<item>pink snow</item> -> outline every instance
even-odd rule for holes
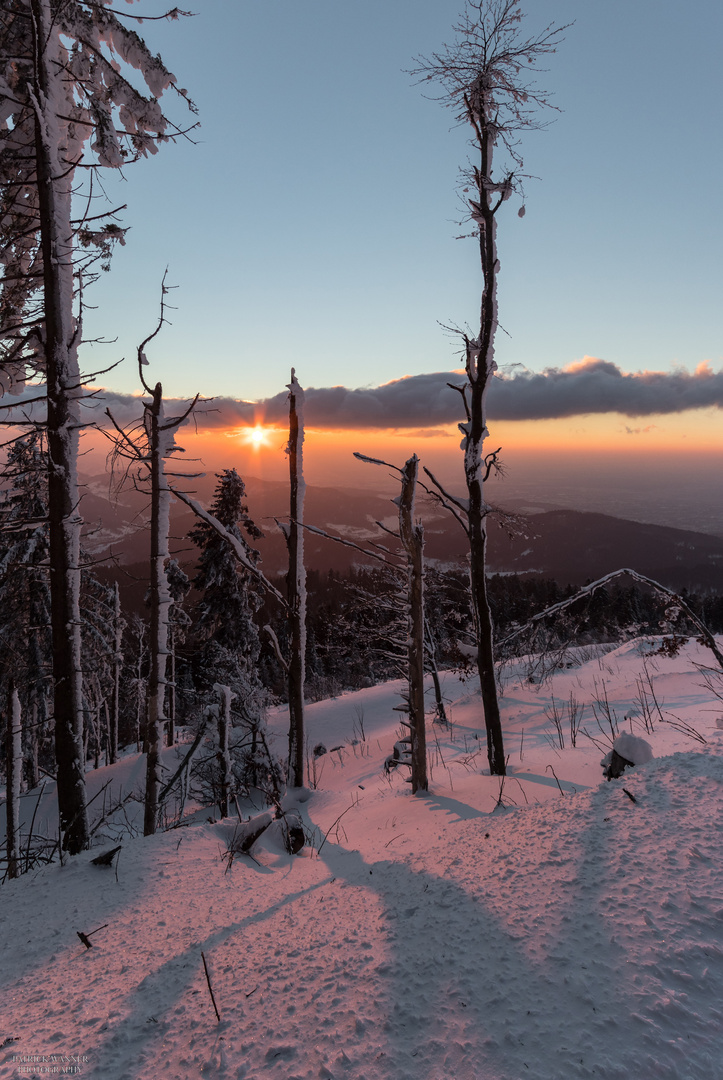
[[[673,658],[654,653],[654,643],[632,642],[617,649],[573,649],[549,682],[532,682],[534,662],[508,667],[501,702],[510,773],[504,783],[486,774],[478,694],[449,673],[443,678],[452,728],[429,724],[430,792],[412,797],[401,770],[385,777],[381,766],[398,734],[397,681],[306,706],[309,747],[324,743],[300,809],[314,844],[289,857],[273,835],[227,867],[226,844],[234,822],[213,822],[213,809],[189,812],[185,826],[145,839],[124,834],[117,872],[89,862],[117,836],[104,825],[95,850],[5,883],[0,891],[0,923],[4,941],[1,1076],[20,1077],[23,1056],[79,1055],[78,1076],[108,1080],[209,1077],[231,1080],[346,1078],[353,1080],[576,1080],[587,1076],[609,1080],[718,1080],[723,1054],[723,866],[720,849],[723,791],[718,702],[705,687],[695,663],[709,664],[705,651],[692,643]],[[610,745],[590,706],[604,689],[620,729],[648,742],[655,758],[607,783],[598,762]],[[575,748],[550,740],[550,702],[565,703],[572,696],[585,707]],[[143,757],[133,754],[88,776],[91,795],[113,776],[115,791],[130,793],[143,776]],[[645,664],[663,712],[648,730],[636,696]],[[279,750],[284,746],[286,717],[282,708],[269,718]],[[216,1023],[200,954],[205,956],[222,1022]],[[698,742],[668,721],[675,715],[707,740]],[[78,937],[103,926],[87,950]],[[129,821],[142,807],[126,803]],[[266,808],[245,804],[245,817]]]

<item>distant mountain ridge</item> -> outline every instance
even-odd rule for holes
[[[489,535],[489,573],[539,573],[565,584],[580,584],[627,565],[675,589],[723,591],[723,539],[709,534],[632,521],[605,514],[565,509],[552,509],[521,517],[521,533],[513,538],[491,517]],[[88,477],[81,508],[86,522],[86,546],[97,559],[112,553],[120,564],[143,578],[143,564],[148,556],[147,497],[136,491],[124,491],[116,503],[108,502],[106,477]],[[367,491],[308,486],[305,503],[305,522],[358,543],[383,536],[374,523],[378,520],[393,528],[396,510],[389,495]],[[288,488],[286,483],[249,478],[246,482],[250,515],[266,534],[256,545],[261,553],[263,570],[269,576],[286,570],[286,545],[274,519],[285,520],[288,515]],[[457,521],[426,497],[417,504],[425,526],[425,555],[430,562],[443,566],[466,565],[466,538]],[[373,564],[354,551],[308,532],[305,536],[306,561],[308,569],[344,572],[355,564]],[[195,563],[195,548],[185,536],[196,520],[190,511],[176,502],[171,515],[171,551],[183,565]],[[208,507],[216,480],[209,476],[194,481],[194,497]]]

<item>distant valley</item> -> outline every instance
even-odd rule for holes
[[[563,509],[552,509],[518,516],[519,524],[512,534],[492,517],[489,535],[489,569],[491,573],[538,573],[564,584],[580,584],[626,565],[657,579],[671,588],[723,592],[723,539],[710,534],[636,522],[605,514]],[[118,577],[125,590],[137,600],[144,590],[145,562],[148,556],[147,497],[136,491],[124,491],[116,503],[108,500],[106,477],[88,477],[81,508],[86,524],[86,547],[95,560],[114,560],[98,566],[104,576]],[[386,542],[375,521],[394,527],[396,516],[390,497],[370,491],[308,486],[305,504],[306,522],[361,545],[368,539]],[[285,543],[274,519],[284,520],[288,513],[288,489],[286,483],[247,479],[249,513],[266,534],[256,544],[261,554],[263,571],[270,577],[284,572],[286,561]],[[418,500],[418,510],[425,524],[425,555],[430,562],[441,566],[465,565],[466,538],[458,522],[426,496]],[[308,532],[305,539],[306,565],[311,570],[346,572],[351,565],[373,564],[357,552]],[[196,551],[186,535],[196,522],[192,512],[174,502],[171,519],[171,553],[192,572]],[[213,495],[214,476],[193,480],[194,496],[208,508]]]

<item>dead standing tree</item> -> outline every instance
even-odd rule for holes
[[[288,782],[293,787],[302,787],[304,782],[304,700],[306,633],[306,576],[303,547],[303,525],[305,482],[303,474],[304,407],[304,392],[297,380],[292,367],[289,388],[289,439],[287,447],[290,477],[290,519],[288,525],[280,524],[286,541],[289,557],[289,568],[287,578],[287,615],[289,626],[289,655],[286,669],[289,701],[289,745]]]
[[[425,659],[424,638],[425,627],[423,586],[424,576],[423,550],[424,546],[424,535],[422,523],[414,520],[416,487],[418,471],[418,458],[414,454],[401,470],[401,492],[398,499],[399,511],[399,534],[406,557],[408,603],[407,608],[408,629],[407,650],[409,726],[412,792],[428,789],[426,758],[426,735],[424,697],[424,663]]]
[[[403,762],[410,766],[412,793],[428,790],[426,750],[426,726],[424,700],[425,628],[424,603],[424,535],[422,523],[415,520],[415,504],[419,459],[414,454],[401,469],[382,460],[355,453],[355,457],[365,462],[393,469],[401,479],[401,492],[393,500],[399,511],[399,532],[394,532],[379,522],[375,523],[401,543],[404,554],[391,551],[381,545],[370,543],[372,550],[314,527],[304,526],[310,531],[365,554],[388,567],[396,574],[406,576],[404,595],[405,638],[391,643],[397,648],[404,647],[407,691],[403,696],[404,703],[399,710],[407,713],[407,720],[402,722],[409,734],[398,742],[409,745],[409,759]],[[392,660],[401,662],[402,657],[395,654],[388,654]]]
[[[149,484],[151,505],[150,536],[150,668],[146,730],[144,744],[147,756],[144,819],[144,835],[154,835],[158,823],[161,782],[161,758],[167,687],[169,612],[173,602],[166,571],[170,556],[168,549],[171,495],[165,461],[183,449],[175,445],[175,434],[192,412],[198,401],[198,394],[180,416],[165,417],[163,390],[160,382],[151,387],[144,375],[144,368],[148,363],[144,350],[158,334],[165,322],[165,299],[168,289],[163,278],[160,317],[155,330],[138,346],[137,355],[140,381],[150,400],[143,403],[144,410],[140,431],[125,432],[114,419],[110,411],[105,410],[115,429],[113,458],[126,459],[135,484]]]
[[[447,503],[461,521],[469,537],[471,593],[477,639],[477,658],[487,737],[490,773],[504,776],[506,769],[494,664],[493,629],[486,583],[487,507],[482,489],[499,451],[484,455],[484,442],[487,437],[486,399],[495,370],[494,345],[498,324],[497,293],[498,261],[496,232],[498,211],[514,191],[520,189],[522,160],[516,145],[519,131],[540,126],[536,111],[550,103],[531,78],[541,58],[555,51],[565,27],[549,26],[537,36],[525,37],[519,0],[467,0],[466,11],[456,27],[457,40],[437,53],[419,59],[414,76],[442,85],[441,102],[452,110],[458,123],[469,125],[475,160],[462,173],[464,193],[475,192],[468,200],[468,212],[478,239],[483,282],[478,335],[463,333],[466,384],[452,387],[460,392],[466,417],[460,425],[468,499],[463,501],[450,496],[428,472]],[[498,148],[506,152],[506,163],[499,180],[493,177],[493,155]]]

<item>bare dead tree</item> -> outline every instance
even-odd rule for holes
[[[303,414],[304,394],[292,367],[289,388],[289,439],[287,447],[290,478],[290,521],[283,529],[289,555],[289,568],[287,578],[287,615],[289,626],[289,654],[287,672],[289,707],[289,758],[288,767],[289,781],[292,787],[302,787],[304,782],[304,703],[306,628],[306,572],[304,563],[303,526],[305,484],[303,470],[304,419]]]
[[[497,288],[499,265],[497,250],[497,216],[501,207],[521,185],[522,160],[517,141],[520,130],[539,127],[538,110],[550,103],[532,78],[541,59],[556,50],[565,27],[549,26],[538,35],[526,36],[522,28],[523,17],[519,0],[467,0],[464,14],[456,27],[456,41],[430,56],[418,58],[414,76],[442,87],[438,100],[453,111],[456,122],[470,127],[474,159],[461,175],[467,204],[466,213],[478,242],[483,282],[478,333],[459,332],[463,341],[466,383],[451,387],[460,393],[465,416],[461,425],[467,500],[453,498],[428,474],[467,531],[470,547],[470,579],[477,643],[477,660],[487,737],[489,767],[492,774],[505,775],[505,758],[494,665],[493,628],[486,583],[487,506],[482,485],[497,464],[499,450],[485,455],[484,442],[488,436],[486,408],[487,394],[495,371],[494,346],[498,323]],[[506,161],[499,177],[493,176],[493,158],[497,149],[505,152]]]
[[[399,476],[401,483],[400,494],[393,500],[398,509],[399,529],[395,532],[376,522],[385,532],[401,542],[402,553],[395,552],[379,544],[371,544],[369,549],[311,526],[304,526],[310,531],[361,552],[390,568],[394,573],[405,578],[404,603],[405,636],[403,640],[391,642],[398,648],[403,645],[407,686],[400,711],[407,713],[407,720],[402,722],[409,734],[398,742],[409,747],[409,760],[403,763],[410,765],[412,792],[428,790],[426,750],[426,724],[424,700],[425,628],[424,605],[424,536],[422,523],[415,519],[415,503],[419,460],[415,454],[400,468],[382,460],[355,453],[355,457],[365,462],[390,468]],[[399,661],[402,657],[391,655],[392,660]]]
[[[412,792],[428,789],[426,750],[426,732],[424,698],[424,663],[425,659],[424,636],[424,566],[423,561],[424,533],[422,523],[415,520],[415,500],[418,469],[418,458],[414,454],[401,470],[401,492],[399,498],[399,533],[406,556],[408,637],[407,642],[409,726]]]
[[[148,690],[148,701],[144,747],[147,755],[144,818],[144,835],[152,835],[156,832],[160,804],[159,795],[161,788],[161,760],[167,684],[169,612],[173,602],[166,573],[166,565],[170,558],[168,546],[171,492],[166,471],[166,461],[181,449],[175,443],[174,436],[198,403],[198,394],[181,415],[165,417],[163,390],[160,382],[151,387],[143,374],[147,363],[145,349],[164,326],[167,288],[164,275],[158,324],[137,348],[139,376],[143,389],[151,399],[143,402],[143,419],[136,431],[126,432],[117,424],[109,410],[105,410],[114,427],[112,460],[124,459],[135,483],[149,484],[151,501],[150,544],[150,670]]]

